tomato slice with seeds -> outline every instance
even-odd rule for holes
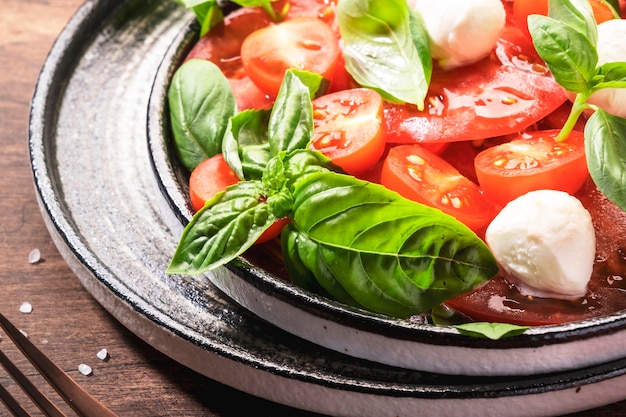
[[[390,149],[383,166],[381,176],[381,184],[407,198],[438,209],[452,216],[473,230],[479,230],[492,220],[496,213],[495,207],[485,199],[481,191],[477,185],[462,175],[449,163],[437,155],[418,145],[399,145]]]
[[[502,206],[514,199],[530,191],[542,189],[552,189],[566,192],[573,194],[581,188],[588,176],[588,170],[585,156],[583,132],[573,131],[565,142],[556,142],[559,129],[552,130],[528,132],[509,142],[486,149],[477,155],[474,162],[477,178],[487,197],[495,203]]]
[[[374,166],[384,153],[386,143],[384,134],[383,111],[383,100],[379,93],[369,89],[357,88],[333,93],[322,96],[313,100],[314,124],[314,136],[311,147],[323,153],[347,173],[355,175],[362,173]]]
[[[337,37],[334,31],[320,19],[304,17],[284,21],[278,24],[268,26],[252,33],[245,39],[241,47],[241,58],[243,67],[248,75],[259,88],[274,97],[278,94],[286,69],[295,68],[320,74],[326,79],[331,80],[340,54]]]
[[[415,105],[388,103],[385,108],[388,142],[395,143],[446,142],[482,139],[519,132],[551,113],[567,100],[564,90],[554,79],[531,45],[519,29],[510,24],[506,27],[491,56],[471,65],[445,71],[435,68],[426,100],[426,108],[420,112]]]

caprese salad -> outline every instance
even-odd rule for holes
[[[184,232],[167,272],[196,275],[226,264],[259,243],[279,244],[288,278],[304,288],[360,308],[397,317],[427,315],[435,324],[480,321],[530,325],[563,323],[626,310],[626,104],[626,21],[620,18],[624,4],[605,0],[396,0],[389,1],[339,0],[237,1],[241,7],[224,16],[217,2],[179,1],[197,14],[201,36],[173,77],[168,96],[173,137],[181,164],[189,171],[190,205],[196,213]]]

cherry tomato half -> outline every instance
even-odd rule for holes
[[[385,142],[383,116],[383,100],[379,93],[369,89],[357,88],[333,93],[322,96],[313,101],[314,117],[314,137],[311,145],[313,149],[320,151],[346,172],[353,175],[361,173],[372,167],[381,157],[385,149]]]
[[[479,230],[494,218],[496,212],[495,207],[485,199],[481,191],[477,185],[459,173],[455,168],[442,158],[418,145],[399,145],[390,149],[384,163],[381,175],[381,183],[386,187],[397,192],[407,198],[438,209],[452,216],[473,230]]]
[[[541,189],[551,189],[563,191],[573,194],[582,187],[588,175],[584,146],[584,136],[582,132],[573,131],[565,142],[555,142],[559,129],[552,130],[528,132],[509,142],[489,148],[479,153],[475,159],[475,167],[478,181],[486,196],[496,204],[503,205],[516,198],[530,191]]]
[[[241,58],[243,66],[247,74],[258,87],[274,98],[277,94],[286,70],[295,68],[321,74],[324,78],[331,80],[340,53],[336,34],[329,26],[320,19],[303,17],[286,21],[257,30],[248,36],[244,41],[241,48]]]

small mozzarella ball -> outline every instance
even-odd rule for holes
[[[530,192],[512,201],[499,213],[486,230],[486,241],[501,266],[511,277],[522,294],[543,297],[574,299],[585,295],[592,272],[595,256],[595,233],[590,215],[579,200],[565,192],[550,190],[540,190]]]
[[[433,59],[437,60],[442,68],[448,69],[476,62],[485,57],[492,51],[505,25],[506,15],[504,7],[501,0],[414,0],[414,8],[421,16],[431,41],[431,47]]]
[[[613,19],[604,22],[598,25],[598,41],[597,48],[599,59],[598,64],[600,65],[611,62],[626,62],[626,20],[620,19]],[[608,88],[597,91],[588,100],[589,103],[594,104],[600,107],[605,111],[616,116],[622,117],[626,117],[626,89],[622,88]]]

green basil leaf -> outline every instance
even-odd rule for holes
[[[197,6],[207,4],[215,4],[218,2],[215,0],[173,0],[174,2],[183,6],[186,8],[190,9]]]
[[[603,88],[626,88],[626,62],[612,62],[603,65],[598,68],[598,74],[594,80],[593,91],[596,91]]]
[[[243,253],[257,240],[259,236],[275,222],[276,218],[270,211],[270,206],[264,202],[264,191],[259,182],[242,182],[231,187],[211,200],[200,210],[195,215],[185,229],[170,264],[167,269],[167,273],[196,274],[206,272],[231,261]]]
[[[270,151],[273,156],[282,151],[289,152],[293,150],[306,148],[312,139],[313,131],[313,109],[311,100],[322,84],[322,77],[311,73],[291,69],[286,72],[271,113],[268,128]]]
[[[403,198],[380,185],[358,180],[349,176],[328,171],[309,174],[294,182],[292,191],[294,196],[293,227],[305,236],[306,246],[297,248],[299,259],[327,290],[331,285],[339,285],[362,306],[368,310],[400,317],[422,313],[448,299],[469,291],[493,277],[498,271],[497,263],[483,241],[455,219],[439,211]]]
[[[222,21],[224,17],[223,13],[216,0],[172,0],[176,3],[179,4],[192,11],[195,15],[197,20],[200,25],[200,31],[199,36],[202,37],[213,27],[218,23]]]
[[[536,15],[530,15],[528,19],[529,28],[536,50],[549,68],[557,82],[567,90],[579,93],[587,93],[592,79],[596,74],[596,68],[598,61],[598,56],[594,44],[584,35],[565,23],[546,16]]]
[[[612,115],[601,109],[597,109],[588,120],[585,127],[585,146],[587,163],[591,177],[598,188],[606,197],[622,209],[626,211],[626,173],[626,119]]]
[[[473,323],[467,323],[454,326],[458,329],[460,333],[474,337],[496,340],[506,337],[510,337],[520,335],[530,328],[529,326],[522,326],[504,323],[471,322]]]
[[[420,20],[410,9],[406,1],[400,0],[342,0],[338,5],[338,20],[343,43],[343,52],[348,72],[363,86],[374,89],[387,99],[415,104],[420,110],[424,108],[424,100],[427,92],[432,70],[432,62],[427,34]]]
[[[293,183],[305,175],[316,172],[325,172],[333,169],[334,167],[331,160],[320,152],[318,151],[307,149],[300,149],[284,155],[284,153],[278,156],[284,160],[284,174],[286,181],[286,186],[291,189]]]
[[[260,179],[267,163],[271,158],[267,133],[270,110],[246,110],[237,114],[231,118],[222,143],[222,151],[227,162],[240,179],[252,180],[256,180]]]
[[[316,244],[311,239],[307,239],[306,235],[300,232],[291,225],[287,225],[283,230],[281,237],[281,246],[286,268],[290,277],[294,283],[302,288],[321,295],[326,296],[342,303],[356,307],[360,307],[359,303],[351,297],[325,266],[321,258],[317,257]],[[313,273],[306,265],[312,265]],[[307,258],[303,260],[300,256]]]
[[[594,47],[597,45],[597,27],[592,9],[588,0],[561,0],[557,1],[548,1],[548,16],[564,23],[587,38]]]
[[[174,140],[179,158],[184,167],[191,171],[202,161],[222,151],[222,141],[231,116],[236,113],[236,102],[228,81],[216,65],[208,61],[195,59],[186,62],[175,72],[168,93],[168,101],[170,109],[170,117]]]

